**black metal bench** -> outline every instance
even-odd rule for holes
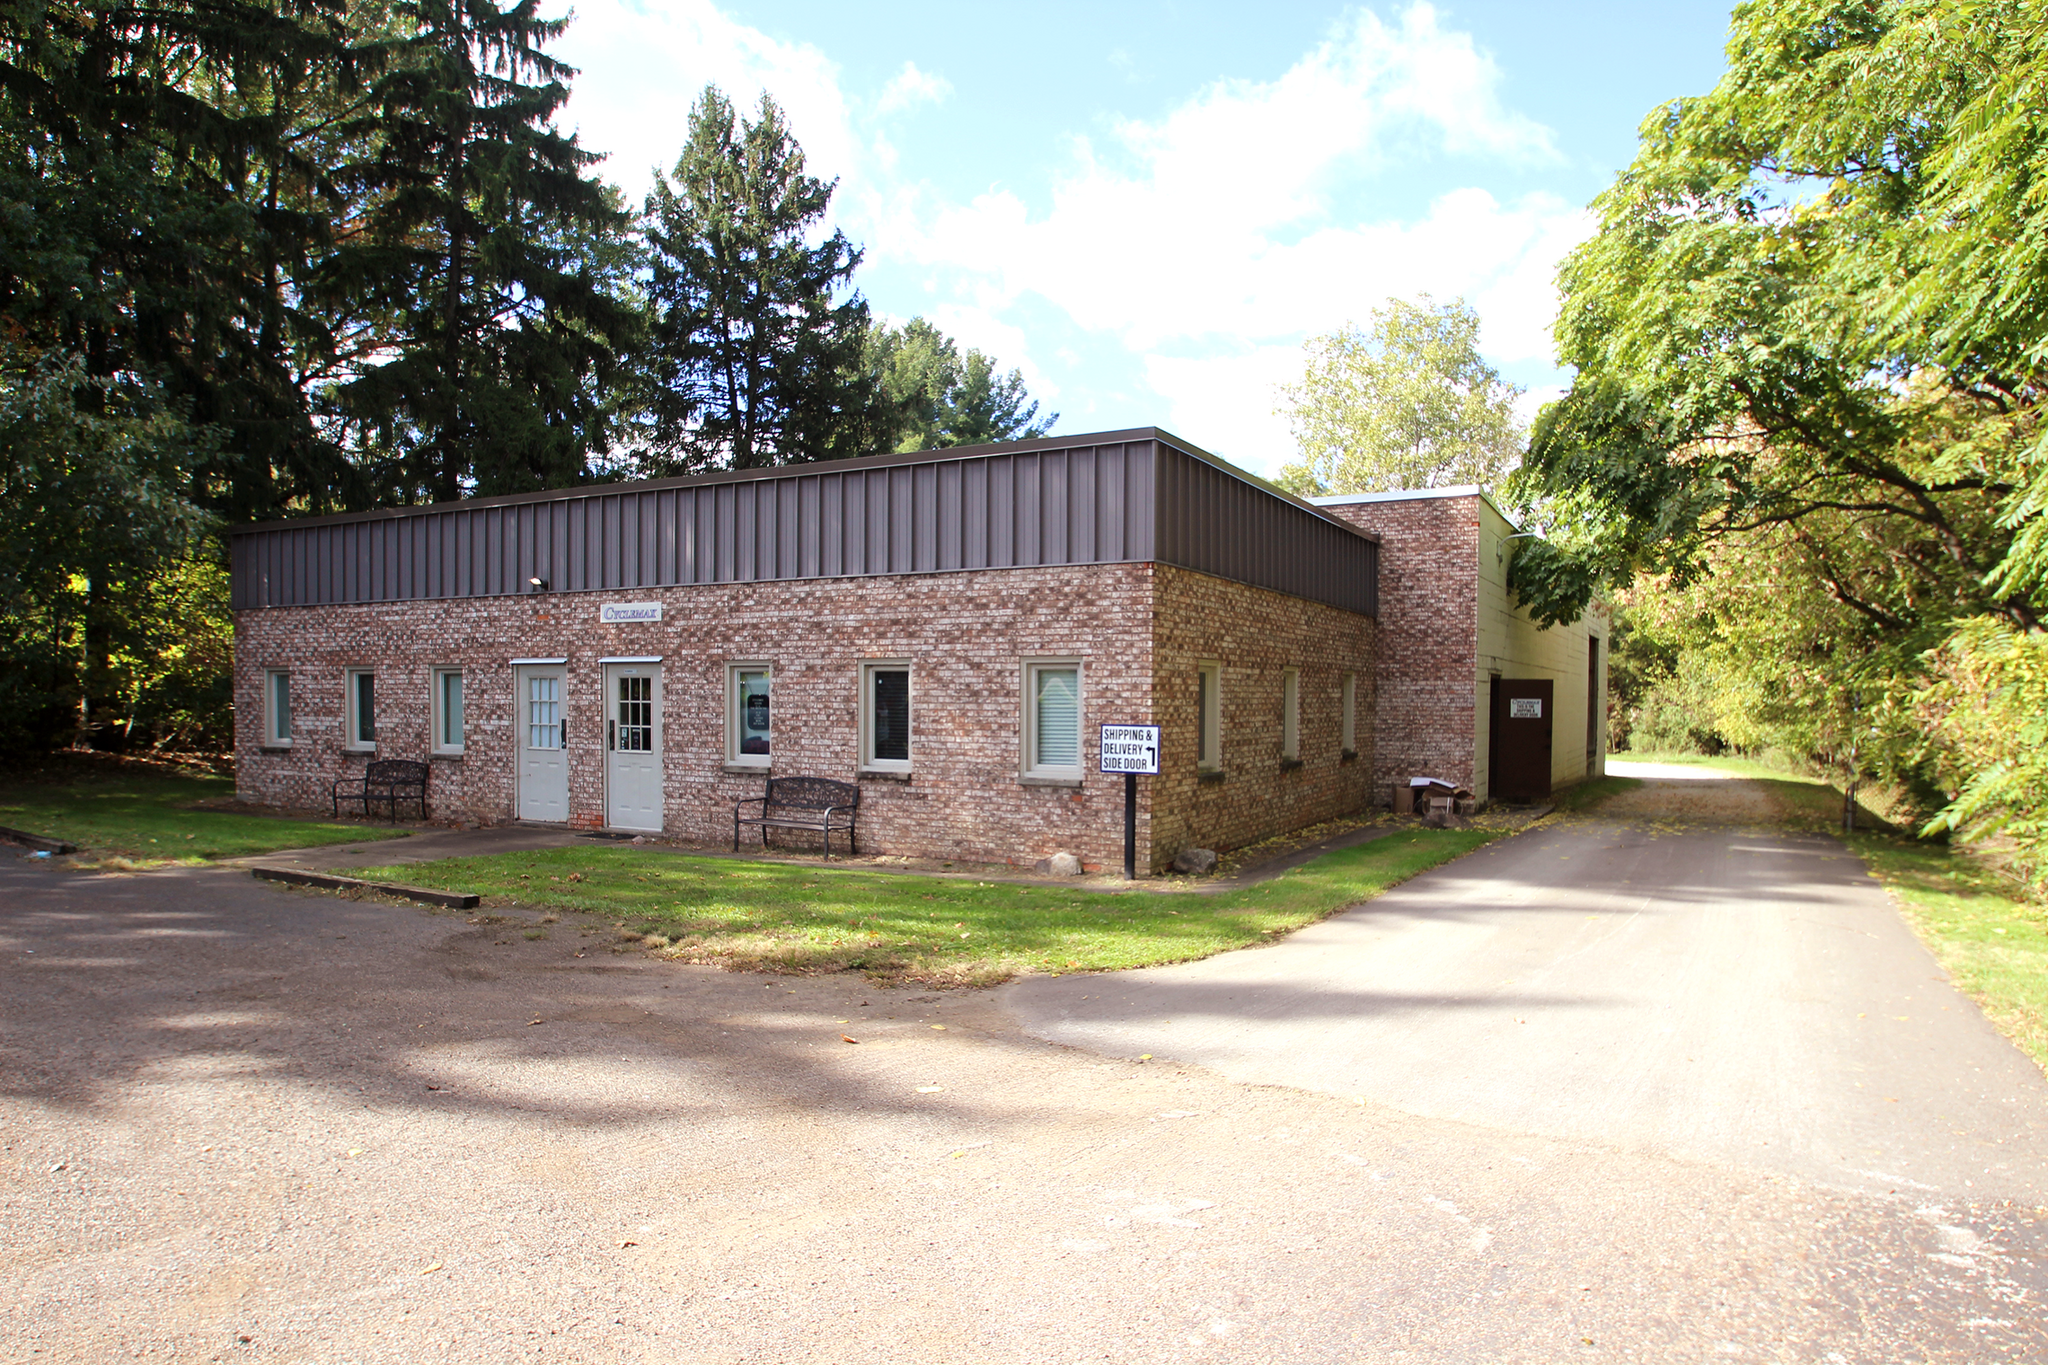
[[[839,830],[846,835],[850,853],[858,854],[855,824],[861,793],[858,784],[835,779],[810,777],[768,777],[763,797],[745,798],[734,804],[734,852],[740,849],[742,825],[759,827],[762,847],[768,848],[767,832],[770,828],[819,831],[824,837],[824,856],[829,859],[831,834]],[[742,811],[747,805],[759,806],[759,814],[743,818]]]
[[[370,761],[362,777],[342,779],[334,783],[332,792],[335,816],[339,816],[341,802],[361,803],[364,819],[368,819],[375,804],[388,804],[392,824],[396,822],[398,806],[403,801],[417,801],[422,821],[427,818],[426,796],[429,768],[428,763],[412,760],[380,759]]]

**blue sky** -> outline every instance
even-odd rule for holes
[[[581,69],[566,120],[636,199],[680,147],[689,104],[708,81],[749,107],[765,89],[785,107],[815,173],[840,180],[833,217],[868,253],[858,283],[880,314],[923,315],[1023,372],[1067,433],[1156,423],[1251,469],[1269,473],[1294,456],[1275,389],[1299,376],[1303,341],[1364,317],[1389,295],[1465,296],[1480,310],[1487,356],[1536,403],[1562,383],[1549,340],[1555,262],[1590,230],[1584,206],[1632,156],[1638,122],[1663,99],[1706,91],[1720,75],[1728,5],[1485,2],[1389,5],[1156,3],[996,7],[775,0],[582,0],[558,54]]]

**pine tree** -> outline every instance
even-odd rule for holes
[[[878,323],[869,331],[866,366],[876,378],[889,431],[888,447],[903,452],[1034,438],[1046,434],[1058,420],[1057,412],[1038,420],[1038,403],[1029,399],[1020,370],[999,375],[994,358],[970,347],[963,358],[954,340],[921,316],[899,329]]]
[[[646,206],[645,227],[651,262],[653,441],[646,460],[651,472],[681,472],[708,467],[745,468],[870,453],[883,448],[888,432],[872,378],[862,363],[868,309],[857,292],[840,299],[862,254],[838,231],[814,248],[805,239],[828,209],[834,185],[806,174],[804,157],[773,100],[764,95],[755,118],[743,121],[716,88],[707,88],[692,109],[687,142],[670,176],[659,177]]]
[[[219,0],[151,5],[13,0],[0,6],[0,205],[0,311],[17,342],[42,356],[76,355],[94,381],[143,376],[175,411],[222,434],[189,461],[187,495],[234,518],[275,514],[295,500],[318,499],[337,478],[337,453],[318,440],[301,385],[283,358],[302,346],[295,319],[275,306],[290,293],[285,277],[326,239],[327,214],[316,205],[319,168],[293,148],[282,113],[284,92],[338,79],[348,65],[338,0]],[[272,194],[253,193],[268,172]]]
[[[344,177],[367,205],[360,242],[335,264],[331,275],[361,311],[388,319],[390,355],[335,388],[333,404],[391,497],[434,500],[559,485],[586,477],[590,448],[601,443],[607,414],[601,397],[633,341],[638,314],[590,259],[589,243],[623,233],[627,220],[603,185],[586,172],[599,159],[553,126],[574,71],[543,51],[567,22],[538,18],[538,0],[402,0],[393,7],[404,31],[379,54],[384,68],[372,83],[374,105],[354,130],[376,142],[376,152]]]

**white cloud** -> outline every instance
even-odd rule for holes
[[[1528,258],[1584,231],[1579,213],[1555,198],[1533,195],[1505,207],[1482,189],[1442,195],[1420,222],[1346,220],[1332,200],[1402,155],[1476,152],[1522,164],[1556,157],[1547,131],[1498,104],[1496,70],[1465,35],[1441,31],[1432,8],[1416,4],[1393,27],[1365,12],[1274,82],[1218,82],[1156,123],[1125,122],[1110,155],[1081,140],[1073,171],[1054,188],[1050,210],[1035,216],[1015,192],[999,189],[960,205],[904,188],[870,203],[876,251],[952,271],[964,286],[995,287],[1005,299],[1036,292],[1091,329],[1112,331],[1141,352],[1175,339],[1292,337],[1334,326],[1391,294],[1498,295],[1517,314],[1489,328],[1518,356],[1549,348],[1531,336],[1526,299]],[[1534,265],[1545,276],[1556,258],[1551,254]]]
[[[708,81],[748,108],[765,89],[784,106],[815,174],[841,180],[834,216],[908,290],[885,301],[894,312],[922,312],[962,341],[1023,369],[1035,396],[1053,398],[1055,371],[1066,379],[1067,428],[1100,408],[1122,420],[1156,420],[1222,455],[1266,472],[1293,456],[1285,422],[1273,415],[1276,385],[1299,374],[1303,340],[1362,318],[1388,296],[1464,296],[1481,312],[1483,349],[1495,363],[1540,372],[1551,363],[1555,263],[1592,229],[1586,212],[1547,192],[1500,196],[1478,184],[1559,162],[1551,133],[1500,100],[1500,73],[1467,34],[1445,29],[1430,4],[1416,3],[1391,20],[1356,11],[1277,79],[1215,81],[1157,119],[1113,122],[1108,133],[1074,138],[1066,168],[1043,193],[1002,184],[969,199],[900,167],[886,130],[891,115],[952,96],[951,83],[906,61],[880,91],[848,91],[839,66],[814,46],[777,40],[734,21],[706,0],[586,0],[560,51],[585,71],[569,113],[591,148],[615,153],[605,171],[636,195],[682,145],[689,105]],[[1403,212],[1385,207],[1405,165],[1471,165],[1468,183]],[[1048,336],[1045,304],[1072,322]]]
[[[742,112],[751,112],[764,90],[783,108],[812,173],[830,179],[863,161],[836,64],[812,45],[782,42],[736,21],[705,0],[585,0],[554,53],[580,70],[564,124],[579,131],[585,148],[610,154],[600,173],[624,187],[636,202],[651,186],[654,168],[671,168],[686,139],[688,111],[706,84],[717,84]]]
[[[1303,362],[1299,346],[1269,345],[1238,353],[1201,357],[1147,356],[1144,369],[1149,385],[1165,399],[1165,409],[1157,424],[1252,472],[1270,475],[1294,457],[1294,444],[1285,419],[1276,413],[1282,386],[1300,379]]]
[[[941,103],[953,93],[953,85],[945,78],[921,71],[913,62],[906,60],[902,68],[884,89],[877,105],[878,113],[887,114],[911,108],[921,103]]]

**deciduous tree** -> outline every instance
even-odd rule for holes
[[[1285,389],[1283,407],[1303,459],[1282,469],[1279,484],[1303,495],[1498,483],[1518,462],[1524,433],[1512,406],[1522,391],[1502,380],[1477,352],[1479,317],[1462,299],[1440,306],[1424,295],[1413,301],[1393,299],[1371,313],[1367,328],[1350,327],[1310,340],[1304,380]]]

